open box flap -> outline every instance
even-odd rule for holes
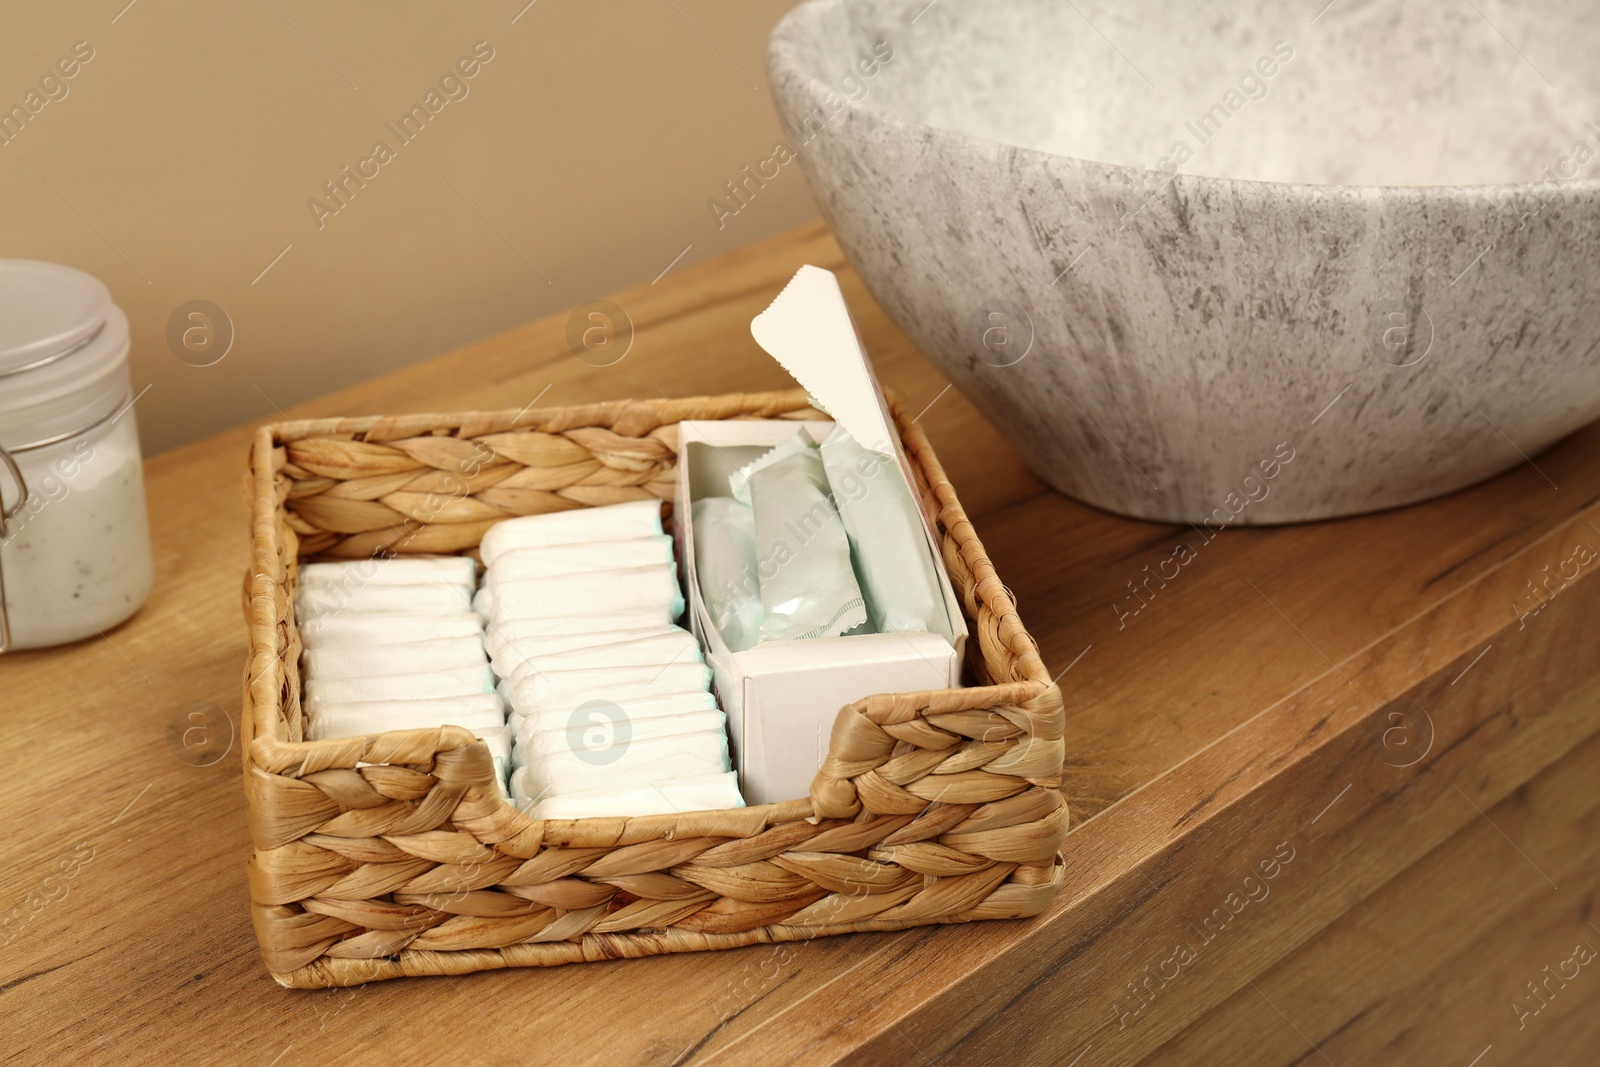
[[[927,502],[918,487],[898,433],[893,429],[890,412],[834,272],[810,264],[802,266],[767,309],[752,319],[751,332],[758,345],[782,365],[811,396],[815,404],[836,420],[861,446],[895,460],[922,517],[935,558],[939,558],[937,528]]]
[[[891,429],[889,413],[834,273],[808,264],[801,267],[770,306],[752,320],[751,333],[759,345],[778,361],[860,445],[887,456],[895,457],[897,436]]]

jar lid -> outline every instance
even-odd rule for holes
[[[112,306],[111,295],[103,283],[87,273],[60,264],[20,259],[0,259],[0,375],[17,371],[74,348],[100,331]]]

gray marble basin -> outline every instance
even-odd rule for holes
[[[1539,450],[1600,414],[1600,26],[1591,0],[1400,2],[1369,0],[1174,3],[1170,0],[817,0],[794,9],[773,32],[767,63],[790,146],[848,257],[893,319],[1015,443],[1033,468],[1058,490],[1122,515],[1212,526],[1309,520],[1401,505],[1453,490],[1522,463],[1539,479]]]

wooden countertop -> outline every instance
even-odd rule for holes
[[[1591,913],[1600,853],[1600,426],[1590,426],[1536,459],[1547,480],[1527,465],[1447,499],[1364,518],[1277,529],[1230,528],[1204,543],[1193,530],[1117,519],[1047,491],[996,433],[892,327],[818,225],[614,296],[638,329],[632,351],[614,367],[594,368],[568,354],[560,315],[287,412],[299,416],[520,407],[605,399],[776,388],[789,383],[749,337],[748,323],[802,262],[837,269],[883,381],[927,409],[921,420],[1067,697],[1068,797],[1073,809],[1066,890],[1040,919],[845,937],[724,952],[301,992],[277,988],[259,961],[247,911],[245,823],[237,748],[208,763],[172,741],[186,729],[210,729],[220,747],[237,725],[245,633],[240,599],[247,549],[241,486],[248,426],[153,459],[146,465],[158,584],[144,611],[104,639],[0,659],[0,732],[8,762],[0,783],[0,915],[0,1003],[7,1060],[120,1062],[393,1063],[447,1057],[475,1063],[991,1062],[1101,1064],[1593,1063],[1600,1052],[1600,977],[1575,960],[1600,946]],[[1185,542],[1191,552],[1173,577],[1128,591]],[[233,718],[189,717],[208,702]]]

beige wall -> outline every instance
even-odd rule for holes
[[[794,0],[497,1],[459,5],[419,2],[325,5],[307,1],[99,0],[10,7],[0,18],[0,110],[30,103],[39,110],[0,149],[0,256],[62,261],[103,278],[132,321],[135,389],[153,385],[137,406],[149,454],[628,285],[652,279],[686,248],[680,267],[749,243],[816,215],[804,178],[790,167],[720,227],[707,202],[743,167],[769,155],[779,129],[766,88],[763,59],[765,35]],[[235,326],[234,346],[219,363],[197,368],[170,350],[166,329],[175,309],[194,299],[219,305]],[[364,165],[370,177],[335,214],[322,185],[369,160],[382,139],[394,158]],[[432,88],[444,104],[409,144],[388,129]],[[470,78],[440,85],[440,79],[481,41],[494,53]],[[82,40],[94,54],[69,80],[45,77]]]

